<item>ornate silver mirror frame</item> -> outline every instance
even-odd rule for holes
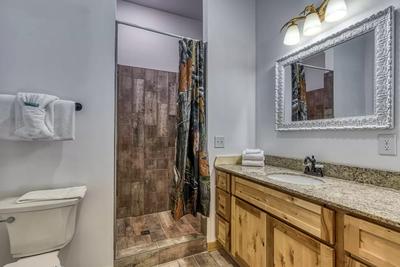
[[[354,129],[389,129],[394,127],[394,81],[393,77],[394,65],[394,8],[391,7],[379,12],[364,20],[338,32],[324,39],[300,49],[278,60],[275,67],[275,90],[276,130],[281,131],[306,130],[331,130]],[[298,61],[364,34],[373,30],[375,34],[375,107],[375,111],[374,115],[316,120],[288,122],[285,121],[284,90],[285,73],[284,68],[289,65]]]

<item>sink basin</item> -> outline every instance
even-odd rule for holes
[[[300,175],[292,174],[272,174],[267,176],[270,179],[282,182],[303,185],[319,185],[324,183],[325,182],[317,178],[309,177]]]

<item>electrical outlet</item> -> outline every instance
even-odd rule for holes
[[[224,136],[215,136],[214,139],[214,148],[224,148]]]
[[[378,150],[380,155],[390,155],[394,156],[397,155],[397,140],[396,135],[391,135],[393,134],[388,135],[384,134],[386,135],[381,134],[383,135],[378,135]]]

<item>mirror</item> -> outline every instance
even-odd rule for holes
[[[339,129],[352,129],[393,128],[393,80],[393,9],[389,8],[361,22],[308,47],[302,49],[278,61],[276,67],[276,94],[277,130]],[[375,44],[380,44],[377,48]]]
[[[285,105],[285,114],[291,115],[288,119],[292,121],[311,120],[330,119],[357,116],[374,115],[374,63],[375,59],[374,52],[374,32],[372,31],[339,45],[320,52],[316,54],[300,60],[289,65],[285,66],[285,89],[292,88],[287,92],[291,94],[291,105]]]

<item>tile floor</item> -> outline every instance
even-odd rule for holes
[[[214,251],[210,252],[206,252],[187,257],[170,262],[159,265],[156,267],[224,267],[237,266],[226,254],[221,251]]]

